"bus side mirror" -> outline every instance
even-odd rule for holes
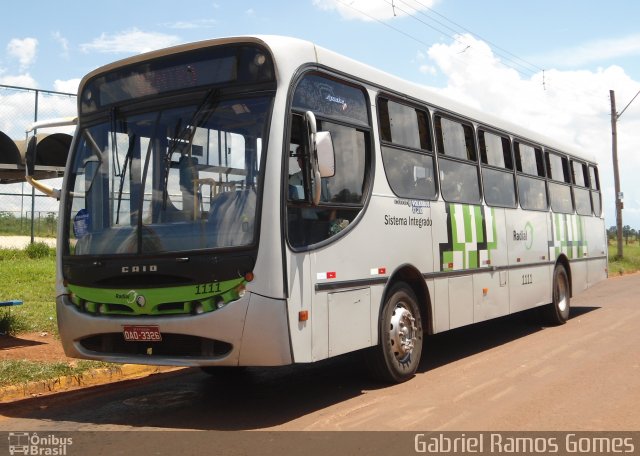
[[[331,133],[327,131],[321,131],[316,133],[315,139],[319,170],[321,178],[332,177],[335,175],[335,154],[332,140]]]
[[[331,177],[335,175],[335,157],[333,145],[330,132],[318,132],[315,116],[312,111],[307,111],[305,114],[309,136],[308,140],[310,153],[310,158],[313,182],[312,187],[312,200],[314,207],[319,204],[321,197],[321,179],[324,177]]]

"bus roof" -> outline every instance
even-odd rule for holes
[[[261,44],[272,52],[277,74],[281,77],[294,74],[301,65],[312,63],[339,71],[351,77],[376,86],[383,91],[393,95],[427,105],[440,111],[461,116],[479,124],[508,133],[523,140],[594,163],[595,157],[582,151],[578,147],[567,144],[491,114],[482,111],[447,97],[426,86],[410,82],[368,65],[301,39],[274,35],[252,35],[212,39],[179,45],[134,56],[105,65],[87,74],[80,83],[80,93],[87,81],[96,75],[127,65],[163,56],[216,45],[236,43],[240,42]]]

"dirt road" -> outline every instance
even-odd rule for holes
[[[424,360],[416,377],[405,384],[384,387],[367,379],[357,356],[348,356],[312,365],[270,369],[250,369],[238,380],[224,382],[193,369],[153,376],[145,381],[130,381],[0,405],[0,431],[31,430],[146,430],[151,429],[196,430],[385,430],[390,431],[489,430],[640,430],[640,274],[608,280],[574,298],[572,318],[562,327],[541,327],[530,314],[521,314],[427,338]]]

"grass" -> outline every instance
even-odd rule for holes
[[[26,217],[16,217],[15,214],[5,211],[0,211],[0,235],[31,235],[31,219]],[[36,216],[33,222],[35,235],[41,237],[56,237],[57,213],[51,211],[49,212],[36,212]]]
[[[613,242],[609,241],[609,275],[611,276],[627,274],[636,272],[640,270],[640,243],[631,241],[627,244],[623,244],[623,259],[617,259],[617,245],[615,241]]]
[[[47,332],[57,336],[58,332],[55,311],[55,250],[42,243],[34,243],[23,249],[0,249],[0,300],[20,299],[24,302],[23,305],[0,309],[0,332],[12,335],[28,332]],[[22,384],[33,381],[49,380],[64,376],[78,376],[92,369],[108,367],[115,368],[114,364],[93,361],[47,362],[22,360],[0,360],[0,387],[10,385]]]
[[[0,295],[0,301],[18,299],[24,301],[23,305],[10,308],[0,309],[0,331],[11,334],[15,334],[23,332],[46,332],[57,334],[57,326],[55,312],[55,251],[44,244],[36,243],[23,250],[15,249],[0,249]]]
[[[49,363],[24,360],[4,360],[0,362],[0,387],[4,386],[20,384],[36,381],[49,380],[65,376],[78,376],[90,370],[100,368],[113,368],[114,365],[107,363],[95,361],[87,361],[83,360],[71,363],[61,362],[55,362]]]

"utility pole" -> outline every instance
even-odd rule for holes
[[[611,110],[612,143],[613,170],[614,172],[615,199],[617,236],[617,257],[622,260],[623,256],[623,243],[622,206],[623,206],[620,188],[620,183],[618,165],[617,142],[617,121],[619,116],[616,110],[615,94],[614,90],[610,90]]]
[[[617,113],[616,109],[615,94],[613,90],[610,90],[611,108],[612,142],[612,149],[614,176],[614,180],[616,197],[616,215],[617,237],[617,257],[622,260],[623,256],[623,244],[622,240],[623,236],[622,212],[623,206],[623,195],[620,188],[620,182],[618,166],[617,147],[617,122],[631,104],[640,94],[640,89],[636,94],[620,113]]]

